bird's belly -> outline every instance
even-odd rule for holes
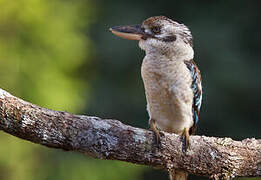
[[[192,104],[193,102],[193,93],[191,87],[191,76],[189,72],[182,73],[178,73],[166,74],[166,69],[164,72],[154,71],[145,64],[142,70],[142,76],[144,83],[146,95],[147,103],[147,107],[150,118],[156,120],[157,127],[164,131],[171,132],[178,134],[181,134],[185,128],[189,128],[193,126]],[[180,66],[179,69],[184,67]]]
[[[148,97],[148,110],[150,117],[151,118],[156,120],[157,127],[164,131],[171,132],[178,134],[180,134],[183,132],[184,128],[190,128],[193,124],[192,113],[191,106],[187,103],[181,99],[178,99],[178,97],[171,97],[171,95],[165,91],[166,92],[162,91],[158,94],[159,93],[152,93],[150,97]]]

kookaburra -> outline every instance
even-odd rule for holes
[[[114,34],[123,38],[133,40],[138,40],[140,48],[146,52],[146,55],[143,60],[141,69],[141,73],[144,84],[147,103],[147,108],[150,118],[149,122],[150,126],[155,133],[158,142],[160,142],[160,136],[159,129],[171,133],[175,133],[182,136],[184,145],[186,151],[189,146],[189,137],[194,131],[199,118],[199,114],[202,98],[202,94],[201,77],[199,69],[193,60],[194,56],[191,31],[183,24],[181,24],[163,16],[157,16],[146,19],[141,25],[117,26],[110,29]],[[183,180],[187,179],[187,173],[181,170],[170,170],[170,180]]]

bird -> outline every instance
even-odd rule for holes
[[[199,113],[202,101],[202,93],[201,74],[194,60],[193,39],[191,32],[186,25],[177,22],[164,16],[156,16],[145,19],[141,24],[122,26],[115,26],[109,29],[115,35],[126,39],[139,41],[139,46],[146,54],[142,62],[141,73],[144,85],[147,104],[147,110],[150,118],[149,121],[150,128],[154,131],[157,142],[160,143],[160,131],[163,131],[180,135],[183,141],[183,152],[186,152],[189,147],[189,139],[190,135],[194,134],[199,118]],[[170,180],[187,180],[188,173],[182,170],[169,170]]]

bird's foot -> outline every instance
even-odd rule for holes
[[[160,130],[157,128],[155,119],[152,119],[152,117],[149,121],[150,128],[151,128],[154,133],[156,137],[156,142],[158,146],[160,143]]]
[[[184,128],[182,135],[181,134],[182,140],[182,149],[183,153],[185,153],[189,147],[190,146],[189,137],[190,137],[189,132],[189,128]]]

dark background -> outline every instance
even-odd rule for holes
[[[261,82],[260,78],[261,66],[260,36],[261,3],[257,1],[217,1],[213,0],[181,1],[170,0],[160,1],[139,0],[125,1],[116,0],[112,1],[91,0],[59,1],[38,0],[36,4],[30,1],[20,0],[20,5],[14,8],[14,4],[6,2],[2,9],[8,9],[0,14],[0,42],[1,86],[13,94],[42,106],[58,110],[63,110],[107,118],[118,119],[127,124],[148,129],[148,118],[144,90],[140,72],[141,63],[145,53],[138,48],[138,42],[124,40],[114,36],[109,31],[109,27],[117,25],[137,24],[149,17],[159,15],[164,15],[188,26],[192,32],[194,39],[195,60],[201,70],[203,81],[203,102],[200,114],[200,118],[196,134],[209,136],[228,137],[238,140],[251,137],[261,138],[261,114]],[[14,138],[1,132],[0,137],[0,179],[29,179],[89,179],[93,180],[108,179],[138,179],[142,180],[157,179],[167,179],[167,173],[146,167],[115,161],[109,161],[95,160],[79,154],[50,149]],[[205,179],[191,175],[188,179]]]

